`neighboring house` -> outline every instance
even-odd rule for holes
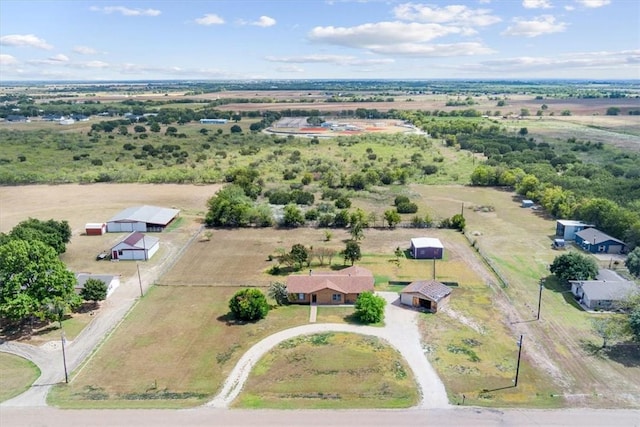
[[[445,285],[434,280],[429,280],[425,281],[416,281],[411,283],[400,291],[400,301],[402,304],[431,311],[433,313],[435,313],[447,304],[451,293],[451,289]]]
[[[159,240],[157,237],[147,236],[140,232],[134,231],[126,236],[124,239],[111,248],[111,260],[148,260],[156,253],[159,248]]]
[[[593,225],[587,224],[581,221],[569,220],[557,220],[556,225],[556,236],[562,238],[566,241],[571,241],[575,240],[576,233],[585,229],[593,227]]]
[[[225,124],[229,121],[226,119],[216,118],[212,119],[202,118],[204,119],[200,119],[200,123],[203,124]]]
[[[289,301],[293,303],[333,305],[340,304],[353,304],[361,293],[374,290],[374,277],[370,270],[357,266],[353,266],[337,271],[327,271],[315,272],[310,270],[308,274],[300,275],[290,275],[287,279],[287,290],[289,297]]]
[[[80,294],[85,284],[88,279],[94,279],[99,280],[103,282],[107,285],[107,298],[111,295],[114,290],[120,285],[120,277],[116,275],[93,274],[85,273],[76,274],[77,283],[74,289],[77,294]]]
[[[86,235],[103,235],[106,231],[106,223],[87,223],[85,226],[85,231]]]
[[[575,233],[575,244],[584,250],[594,254],[618,254],[623,253],[626,247],[625,243],[606,234],[594,228],[588,228]]]
[[[421,237],[423,238],[412,238],[410,244],[410,251],[414,259],[443,259],[444,248],[439,239],[435,238]]]
[[[152,206],[139,206],[125,209],[110,219],[107,223],[107,232],[129,232],[133,231],[148,232],[160,232],[174,220],[178,215],[180,211],[176,209],[165,208]]]
[[[625,280],[612,271],[608,270],[600,270],[596,280],[570,281],[571,285],[571,291],[581,304],[590,309],[608,309],[615,308],[615,304],[624,300],[632,294],[640,292],[640,288],[632,281]]]

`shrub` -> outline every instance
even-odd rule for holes
[[[398,213],[404,214],[411,213],[416,213],[418,209],[418,207],[415,203],[409,202],[404,202],[397,205],[397,209]]]
[[[384,308],[387,302],[382,298],[375,295],[371,292],[365,292],[360,294],[355,303],[355,315],[362,323],[378,323],[382,321],[384,317]]]
[[[396,196],[394,200],[394,206],[398,206],[399,204],[406,203],[410,203],[410,199],[406,196],[400,195],[401,196]]]
[[[255,321],[264,318],[268,313],[269,309],[269,305],[265,296],[259,289],[253,288],[241,290],[235,293],[229,302],[229,308],[233,316],[238,320]]]

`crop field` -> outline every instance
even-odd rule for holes
[[[295,338],[282,343],[262,358],[254,368],[242,392],[234,406],[244,408],[315,409],[365,408],[399,408],[414,406],[418,400],[418,394],[411,370],[399,353],[377,338],[341,333],[326,333]]]

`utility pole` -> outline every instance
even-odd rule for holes
[[[523,335],[520,335],[520,338],[518,344],[519,349],[518,354],[516,371],[515,382],[514,387],[517,387],[518,383],[518,379],[520,366],[521,355],[522,351],[522,347]]]
[[[142,285],[140,272],[139,265],[140,264],[136,264],[137,266],[137,273],[139,281],[140,292],[140,296],[143,297],[143,289]]]
[[[436,259],[434,256],[433,261],[433,276],[432,278],[435,282],[436,278]]]
[[[545,280],[541,279],[539,285],[539,298],[538,305],[537,316],[536,320],[540,320],[541,302],[542,292],[544,285],[544,281]]]
[[[62,314],[60,314],[59,317],[59,323],[61,331],[61,345],[62,349],[63,363],[65,378],[65,383],[68,383],[68,374],[66,361],[65,346],[65,340],[64,331],[62,325]]]

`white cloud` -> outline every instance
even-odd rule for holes
[[[266,60],[272,62],[279,62],[292,64],[315,63],[325,63],[337,65],[362,66],[363,65],[380,65],[394,63],[395,61],[389,58],[373,59],[363,59],[347,55],[303,55],[305,56],[282,57],[269,56],[265,57]]]
[[[78,64],[83,68],[105,68],[110,67],[108,63],[102,61],[95,60],[93,61]]]
[[[224,19],[215,14],[205,14],[204,17],[199,18],[195,19],[195,22],[200,25],[206,25],[204,26],[215,25],[220,25],[225,23]]]
[[[16,58],[11,55],[5,54],[0,54],[0,65],[13,65],[18,63],[19,62]]]
[[[440,8],[421,4],[406,3],[396,6],[393,11],[396,18],[407,21],[417,22],[446,23],[458,25],[483,26],[491,25],[500,22],[501,18],[495,15],[491,15],[491,11],[487,9],[472,9],[462,5],[451,5]]]
[[[568,11],[573,11],[575,9],[574,6],[570,5],[566,5],[565,4],[564,9]]]
[[[14,35],[8,35],[0,37],[0,45],[19,47],[32,47],[36,48],[49,50],[54,48],[44,40],[32,34],[26,34],[22,35],[16,34]]]
[[[118,13],[122,14],[124,16],[159,16],[161,13],[161,11],[156,9],[133,9],[122,6],[111,6],[99,7],[93,6],[89,8],[91,11],[100,12],[107,14]]]
[[[293,65],[289,65],[278,67],[277,66],[276,71],[286,73],[302,73],[305,71],[304,68],[291,64]]]
[[[524,8],[531,9],[546,9],[551,8],[553,7],[550,1],[548,0],[523,0],[522,4]]]
[[[256,21],[251,23],[251,25],[262,27],[270,27],[276,25],[276,20],[268,16],[260,16],[260,18]]]
[[[562,32],[567,28],[567,24],[563,22],[556,22],[555,17],[548,15],[543,15],[529,20],[525,20],[521,18],[514,18],[514,25],[508,27],[505,31],[500,34],[505,35],[514,36],[535,37],[547,34]]]
[[[575,0],[576,2],[577,3],[585,7],[590,8],[597,8],[605,6],[609,4],[610,4],[610,0]]]
[[[49,61],[56,62],[68,62],[70,58],[63,54],[58,54],[48,58]]]
[[[399,44],[392,46],[382,46],[372,49],[375,53],[393,55],[399,55],[417,57],[439,57],[466,56],[490,54],[496,53],[495,51],[479,43],[472,42],[468,43],[440,44],[415,44],[413,43]]]
[[[95,54],[98,52],[94,49],[86,46],[76,46],[73,48],[73,52],[84,55],[90,55]]]

